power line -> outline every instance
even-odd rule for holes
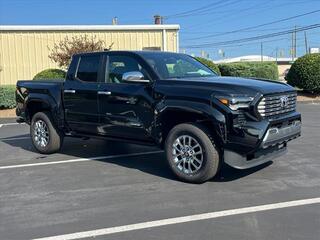
[[[211,8],[221,3],[231,1],[229,0],[220,0],[213,3],[209,4],[208,4],[204,6],[194,9],[193,9],[186,11],[170,15],[164,16],[165,20],[166,19],[172,18],[179,17],[183,16],[187,14],[190,15],[188,14],[193,14],[199,11],[206,9]]]
[[[312,29],[319,28],[320,26],[320,24],[312,24],[314,25],[309,25],[304,27],[300,27],[293,30],[290,30],[278,32],[262,35],[257,36],[253,37],[238,39],[221,42],[208,43],[200,44],[186,46],[183,48],[198,48],[214,46],[221,46],[225,45],[232,44],[247,42],[263,39],[270,38],[278,36],[290,34],[294,32],[298,32],[307,30]]]
[[[276,42],[284,40],[287,40],[288,42],[289,38],[287,37],[282,37],[284,38],[280,38],[271,40],[267,40],[255,42],[245,43],[239,44],[233,45],[235,44],[223,45],[224,48],[229,47],[238,47],[252,45],[256,45],[261,43],[261,42],[265,44],[265,43]],[[222,46],[219,46],[216,48],[220,47]]]
[[[253,42],[237,44],[233,44],[217,46],[210,46],[205,48],[210,49],[219,49],[221,48],[226,49],[235,48],[253,46],[260,46],[261,42],[264,44],[264,48],[270,48],[265,44],[267,43],[283,41],[284,40],[288,41],[292,38],[284,37],[283,38],[279,38],[270,40],[266,40]]]
[[[293,26],[288,26],[286,27],[270,28],[266,28],[258,30],[259,29],[253,30],[245,30],[242,32],[263,32],[270,31],[285,30],[289,29]],[[216,31],[218,32],[201,31],[186,31],[188,32],[181,30],[180,29],[180,33],[187,34],[198,34],[196,35],[203,34],[207,34],[209,33],[214,34],[212,33],[218,34],[222,34],[226,32]]]
[[[239,16],[248,16],[248,12],[247,14],[242,14],[247,11],[249,10],[241,9],[235,9],[236,13],[231,15],[227,14],[211,19],[200,25],[194,25],[184,28],[185,29],[192,29],[196,28],[198,29],[210,24],[210,27],[217,25],[222,22],[224,23],[232,21],[239,18]],[[292,0],[288,3],[289,2],[285,2],[287,3],[281,2],[281,4],[269,6],[263,6],[264,8],[254,12],[250,13],[250,15],[255,15],[258,13],[264,12],[270,9],[278,8],[283,6],[287,6],[288,4],[292,5],[310,3],[316,1],[320,1],[318,0],[314,0],[300,1],[302,0],[296,1],[292,1]],[[267,4],[272,2],[276,0],[268,0]],[[254,9],[257,10],[257,8]]]
[[[264,7],[270,3],[271,2],[276,1],[274,0],[269,0],[269,2],[259,2],[259,3],[252,6],[240,9],[238,8],[221,11],[209,11],[201,13],[199,13],[192,16],[202,16],[212,14],[218,15],[222,14],[226,15],[227,14],[229,15],[234,12],[243,12],[241,13],[248,11],[252,9],[257,9],[259,7]],[[234,4],[235,3],[239,3],[244,0],[240,0],[238,1],[230,2],[230,3],[223,6],[223,7]],[[220,7],[222,7],[221,5]]]
[[[274,21],[249,27],[244,28],[226,32],[219,34],[212,34],[200,37],[198,37],[186,39],[184,40],[197,40],[207,38],[222,36],[234,33],[241,32],[258,28],[270,25],[287,21],[305,16],[320,12],[320,9],[297,15],[286,18],[281,19]]]
[[[237,7],[233,9],[232,8],[228,10],[221,11],[215,12],[210,12],[210,14],[214,14],[214,16],[220,16],[213,19],[211,19],[205,23],[199,26],[199,24],[190,26],[184,29],[190,29],[202,27],[202,26],[210,24],[211,25],[209,26],[217,25],[215,24],[217,21],[215,20],[219,20],[224,22],[226,21],[225,17],[228,17],[229,20],[230,16],[234,16],[238,13],[241,12],[241,13],[252,10],[252,9],[256,9],[260,7],[265,7],[265,5],[267,5],[271,2],[275,1],[276,0],[271,0],[268,2],[259,2],[259,3],[254,5],[247,8],[241,8]],[[202,16],[204,15],[208,15],[209,13],[205,14],[202,14]],[[215,23],[212,25],[212,24],[213,21]],[[236,12],[235,14],[231,14],[235,12]]]
[[[199,11],[197,11],[186,14],[174,16],[164,16],[165,19],[179,18],[192,17],[201,16],[209,14],[217,13],[221,13],[221,11],[215,11],[216,10],[223,7],[225,8],[226,7],[232,5],[236,3],[239,3],[244,0],[234,0],[230,2],[230,0],[225,0],[223,1],[218,1],[217,3],[213,4],[215,6],[208,7]],[[212,11],[213,9],[214,11]],[[223,5],[220,5],[221,4]]]
[[[318,28],[320,27],[320,24],[314,24],[308,26],[302,27],[292,30],[285,31],[268,34],[256,36],[254,37],[238,39],[222,42],[209,43],[194,45],[187,46],[187,48],[197,48],[201,47],[218,46],[228,45],[238,43],[248,42],[261,39],[270,38],[278,36],[290,34],[294,32],[298,32],[311,29]]]

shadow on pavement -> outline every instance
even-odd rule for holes
[[[228,182],[233,181],[238,179],[243,178],[261,170],[273,164],[273,163],[274,162],[270,161],[258,166],[248,169],[241,170],[237,169],[231,167],[224,163],[218,175],[213,178],[212,181],[217,182]]]
[[[155,147],[149,147],[133,144],[118,142],[93,139],[89,140],[84,140],[76,138],[65,138],[63,146],[59,153],[69,156],[72,158],[86,158],[90,157],[116,155],[159,151],[159,149]],[[172,180],[177,180],[167,165],[165,158],[164,153],[157,153],[153,154],[140,155],[135,157],[120,157],[102,160],[94,160],[113,164],[128,168],[136,169],[149,174]],[[210,181],[213,182],[228,182],[243,178],[263,169],[271,165],[273,162],[268,162],[264,164],[250,169],[242,170],[235,169],[225,164],[221,167],[219,174]],[[1,139],[1,141],[12,146],[21,148],[27,151],[35,152],[37,155],[36,159],[46,159],[48,155],[44,155],[37,153],[37,152],[32,145],[31,139],[28,139],[29,134],[22,135]]]

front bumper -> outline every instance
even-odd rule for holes
[[[288,142],[300,136],[301,134],[301,120],[302,119],[298,118],[285,124],[270,124],[258,146],[255,150],[245,154],[237,152],[232,150],[226,149],[224,151],[224,161],[229,165],[235,168],[240,169],[245,169],[257,166],[264,163],[283,155],[286,153],[287,142]]]
[[[252,158],[244,155],[241,155],[232,151],[225,150],[224,153],[224,160],[228,165],[237,169],[246,169],[254,167],[270,161],[285,154],[287,150],[286,146],[280,147],[282,148],[273,147],[266,150],[257,151],[253,156],[255,157],[251,159],[249,158]]]
[[[283,127],[272,127],[268,129],[266,134],[260,146],[264,149],[280,144],[285,143],[301,135],[301,121],[297,120]]]

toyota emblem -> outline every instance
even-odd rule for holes
[[[289,98],[286,96],[284,96],[280,98],[280,104],[281,108],[286,108],[288,106],[289,102]]]

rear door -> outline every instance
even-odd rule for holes
[[[131,83],[123,82],[122,75],[127,72],[138,71],[142,72],[145,76],[145,79],[150,79],[141,61],[130,54],[120,53],[108,53],[106,68],[107,71],[106,82],[101,84],[98,97],[99,103],[99,111],[101,118],[101,125],[99,128],[99,133],[105,135],[130,139],[151,140],[151,126],[154,119],[153,103],[154,101],[152,97],[153,91],[151,83]]]
[[[96,134],[99,123],[99,113],[97,93],[99,89],[99,83],[101,76],[101,70],[102,54],[85,54],[77,58],[76,69],[74,75],[64,83],[64,95],[65,117],[68,124],[72,131],[81,132],[91,134]]]

